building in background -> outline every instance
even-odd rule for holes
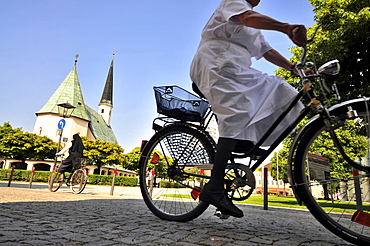
[[[76,68],[78,55],[77,55],[72,69],[41,109],[36,114],[37,118],[34,126],[33,133],[42,136],[46,136],[58,143],[59,141],[66,142],[71,141],[73,134],[80,133],[80,136],[84,136],[92,140],[104,140],[111,143],[118,143],[117,139],[110,124],[112,115],[113,103],[113,77],[114,55],[113,55],[100,102],[98,104],[98,112],[85,104]],[[23,164],[20,160],[0,158],[1,168],[12,168],[28,170],[43,170],[47,171],[51,169],[55,160],[27,160]],[[65,123],[63,130],[59,129],[58,124],[62,118],[59,114],[57,104],[68,103],[76,107],[70,117],[64,119]],[[89,168],[91,173],[98,167],[91,165]],[[131,175],[130,171],[125,171],[124,176]]]
[[[98,105],[98,111],[95,111],[90,107],[85,104],[76,68],[77,58],[72,69],[46,103],[36,114],[37,118],[34,126],[33,133],[43,136],[47,136],[54,141],[58,143],[61,129],[58,129],[58,122],[62,119],[58,112],[58,104],[65,103],[69,103],[76,107],[70,117],[65,119],[66,124],[62,132],[62,138],[63,142],[70,141],[73,135],[77,133],[92,140],[104,140],[113,143],[118,143],[110,124],[112,115],[113,103],[113,76],[114,54],[113,56],[108,73],[100,103]]]

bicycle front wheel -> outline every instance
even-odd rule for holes
[[[49,176],[48,181],[48,187],[49,191],[54,192],[55,192],[61,187],[62,183],[62,182],[60,178],[61,174],[59,172],[53,171],[52,171]]]
[[[369,172],[355,170],[342,156],[329,133],[322,119],[319,119],[311,125],[302,138],[298,147],[294,162],[294,173],[297,183],[297,194],[317,220],[333,233],[344,239],[357,245],[370,245],[370,177]],[[354,162],[362,167],[369,168],[369,118],[367,113],[358,111],[359,117],[354,119],[339,119],[334,127],[337,136],[345,152]]]
[[[70,184],[70,188],[73,193],[76,194],[80,194],[84,189],[87,183],[88,177],[85,170],[83,169],[76,169],[71,176],[69,184]]]
[[[146,145],[142,153],[139,164],[140,168],[140,187],[145,202],[149,209],[157,216],[162,219],[166,220],[183,222],[191,220],[202,214],[207,209],[208,204],[200,202],[198,197],[205,180],[206,176],[201,176],[205,169],[209,169],[214,160],[215,150],[215,144],[209,135],[189,126],[177,124],[174,124],[163,128],[154,135]]]

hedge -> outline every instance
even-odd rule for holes
[[[181,184],[176,182],[164,181],[160,181],[160,187],[163,188],[185,188],[185,186]]]
[[[113,176],[109,175],[100,175],[90,174],[88,178],[88,182],[89,184],[100,185],[111,185],[112,183]],[[115,181],[115,185],[118,186],[135,186],[138,184],[138,180],[136,177],[132,177],[116,176]]]
[[[107,175],[99,175],[89,174],[88,179],[88,184],[105,185],[111,185],[113,176]],[[138,183],[138,179],[135,177],[130,177],[116,176],[115,183],[116,186],[136,186]],[[29,182],[31,175],[32,171],[15,169],[14,171],[12,181],[18,181]],[[35,171],[34,173],[33,182],[47,182],[51,171]],[[11,173],[11,169],[0,169],[0,180],[9,180],[10,175]]]

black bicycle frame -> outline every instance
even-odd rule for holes
[[[263,154],[250,168],[254,172],[262,163],[272,152],[295,128],[312,109],[311,106],[306,106],[301,112],[297,118],[282,132],[279,136],[269,147]],[[292,101],[286,109],[278,118],[266,132],[250,152],[251,155],[258,150],[262,145],[265,140],[271,135],[276,128],[283,120],[289,113],[297,103],[306,94],[302,89]]]

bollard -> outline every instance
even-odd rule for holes
[[[30,177],[30,182],[28,188],[30,189],[32,186],[33,179],[35,171],[33,166],[32,171]]]
[[[9,179],[8,186],[9,188],[12,181],[14,173],[14,167],[12,167]]]
[[[156,172],[155,170],[152,170],[149,175],[149,179],[148,182],[149,186],[148,189],[149,187],[149,192],[150,196],[152,196],[154,185],[155,178]]]
[[[201,178],[200,183],[200,187],[203,188],[204,184],[204,178]],[[205,171],[203,169],[201,170],[200,171],[200,175],[204,175]]]
[[[268,210],[268,168],[264,167],[263,171],[264,177],[264,204],[263,208],[264,210]]]
[[[113,174],[112,184],[111,188],[110,195],[113,195],[115,180],[117,172],[117,168],[115,168]]]
[[[359,171],[357,170],[353,170],[354,183],[354,187],[356,199],[356,207],[358,211],[363,211],[362,199],[361,194],[361,189],[360,182]]]

